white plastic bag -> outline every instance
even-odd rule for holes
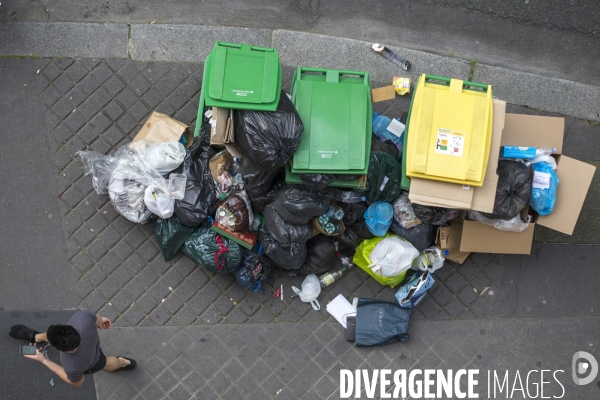
[[[415,270],[426,271],[433,273],[444,265],[445,258],[443,257],[443,253],[441,249],[436,246],[431,246],[431,247],[424,249],[421,253],[413,262],[411,268]]]
[[[377,244],[369,256],[371,263],[368,267],[371,268],[374,273],[384,277],[394,277],[409,269],[414,259],[419,256],[418,250],[409,242],[399,237],[387,237]]]
[[[184,146],[178,142],[166,142],[148,146],[145,151],[146,158],[151,166],[157,170],[160,174],[165,175],[178,167],[183,161],[186,154]]]
[[[529,226],[529,222],[523,222],[520,213],[510,220],[494,219],[490,219],[486,217],[480,213],[476,211],[468,211],[466,217],[469,220],[474,220],[479,222],[493,227],[499,230],[513,232],[522,232]]]
[[[170,174],[168,185],[161,184],[157,181],[152,183],[145,189],[144,202],[147,208],[153,213],[163,219],[168,219],[173,215],[174,207],[174,203],[176,199],[182,199],[185,191],[186,176],[182,174]]]
[[[318,277],[314,274],[309,274],[304,280],[301,286],[303,290],[301,290],[294,286],[292,286],[292,290],[298,295],[303,302],[310,302],[314,310],[320,310],[320,305],[317,299],[320,294],[321,290],[321,286]]]

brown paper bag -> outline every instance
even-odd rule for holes
[[[133,141],[146,140],[151,143],[177,142],[180,140],[181,136],[185,134],[186,141],[185,146],[187,149],[193,143],[193,137],[189,131],[189,127],[181,122],[174,119],[165,114],[160,113],[155,111],[151,114],[133,140]]]

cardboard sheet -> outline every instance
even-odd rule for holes
[[[395,87],[396,86],[392,85],[391,86],[387,86],[371,90],[372,100],[373,103],[394,99],[395,97]]]

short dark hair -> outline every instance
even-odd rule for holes
[[[67,325],[51,325],[47,331],[47,337],[50,344],[58,350],[64,352],[75,350],[80,344],[81,338],[79,333],[73,326]]]

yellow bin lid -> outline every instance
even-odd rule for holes
[[[407,163],[407,176],[475,186],[481,186],[485,175],[491,142],[493,119],[492,86],[422,74],[418,81],[410,119],[407,148],[404,153]]]

